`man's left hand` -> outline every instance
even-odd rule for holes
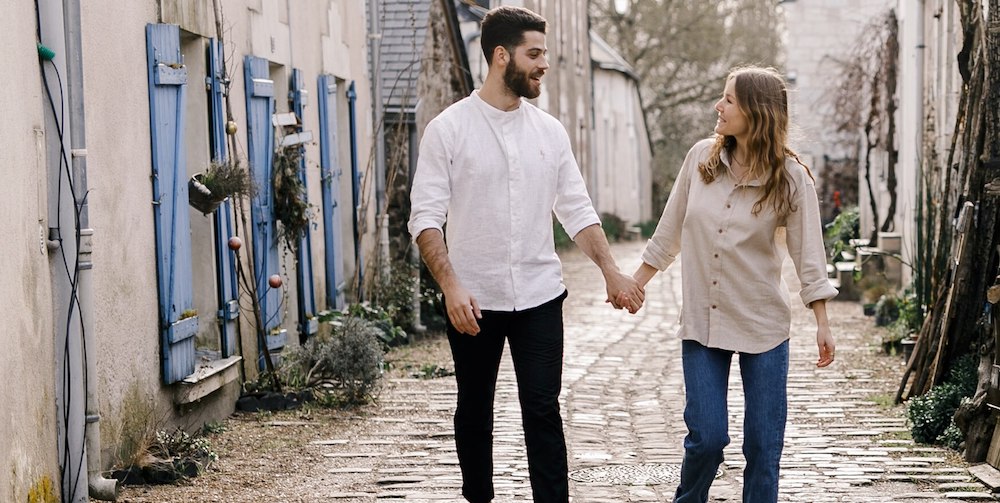
[[[607,294],[606,302],[611,304],[616,309],[627,309],[630,314],[634,314],[641,308],[644,301],[644,290],[633,277],[624,274],[618,271],[615,271],[605,275]]]

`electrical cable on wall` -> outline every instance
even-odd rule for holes
[[[86,202],[86,194],[80,199],[72,182],[73,178],[64,140],[65,130],[65,101],[62,78],[57,66],[53,61],[55,52],[41,43],[42,35],[39,3],[35,0],[37,49],[40,60],[41,74],[48,105],[56,125],[56,133],[59,140],[59,166],[57,172],[57,203],[55,215],[55,235],[49,237],[59,243],[60,254],[70,287],[69,305],[67,310],[63,349],[63,375],[62,384],[65,403],[62,418],[65,433],[61,450],[60,474],[64,482],[69,475],[73,480],[71,490],[62,494],[63,501],[70,499],[76,494],[84,463],[82,456],[77,467],[70,466],[74,447],[69,440],[70,412],[73,401],[73,377],[71,373],[69,342],[74,313],[80,317],[82,363],[87,361],[86,340],[78,292],[79,288],[80,256],[79,251],[82,239],[80,220],[81,216],[81,209]],[[73,215],[74,237],[76,248],[72,271],[63,244],[61,213],[63,188],[63,169],[69,186],[68,189],[74,202]],[[59,92],[59,105],[57,109],[48,76],[46,62],[56,76]],[[85,362],[81,367],[83,374],[82,378],[85,390],[87,379]],[[85,435],[77,449],[82,453],[85,449]],[[87,398],[84,392],[84,411],[87,406]]]

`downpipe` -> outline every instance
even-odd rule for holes
[[[93,229],[81,229],[81,237],[79,254],[80,258],[79,288],[79,305],[83,327],[84,347],[88,350],[84,353],[86,373],[86,401],[84,438],[87,454],[87,467],[88,493],[91,498],[104,501],[116,501],[120,484],[117,480],[104,477],[101,452],[100,416],[98,404],[98,381],[95,351],[96,343],[93,326],[92,261],[91,263]]]
[[[74,422],[84,421],[85,455],[87,466],[88,494],[93,498],[105,501],[116,501],[118,494],[118,480],[104,478],[103,472],[100,437],[98,387],[96,364],[97,344],[93,319],[92,252],[93,229],[89,229],[89,214],[87,200],[87,183],[85,113],[85,98],[83,86],[82,31],[80,0],[66,0],[63,4],[66,47],[67,82],[69,99],[69,122],[73,183],[78,200],[73,203],[78,206],[80,233],[78,291],[81,329],[80,334],[83,344],[82,357],[85,361],[86,405],[83,418],[72,418]]]

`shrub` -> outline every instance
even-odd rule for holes
[[[826,227],[824,231],[824,239],[826,248],[831,259],[838,260],[840,253],[853,247],[849,244],[851,239],[856,239],[860,236],[859,231],[859,212],[857,206],[846,208],[831,222]]]
[[[367,403],[374,395],[382,373],[384,352],[380,341],[380,330],[371,321],[355,316],[342,316],[330,322],[334,329],[329,336],[310,339],[303,345],[286,351],[284,355],[285,364],[277,371],[283,382],[292,387],[316,389],[321,392],[317,398],[322,403],[352,405]]]
[[[921,443],[934,443],[945,431],[952,422],[952,418],[961,401],[961,391],[959,387],[950,383],[943,383],[934,387],[924,395],[911,399],[907,408],[907,417],[911,424],[911,430],[914,440]]]
[[[643,238],[647,239],[651,237],[655,231],[656,227],[658,224],[658,220],[652,219],[639,223],[641,235]]]
[[[615,242],[624,240],[627,236],[627,227],[626,222],[615,214],[605,212],[600,215],[603,229],[609,242]]]
[[[418,286],[414,276],[416,267],[405,260],[390,264],[388,278],[384,279],[376,279],[371,290],[371,305],[362,305],[363,312],[356,309],[351,310],[352,314],[379,323],[387,320],[392,327],[412,328],[413,306],[413,299]],[[402,339],[406,340],[404,331]]]
[[[377,339],[381,341],[385,348],[402,344],[408,342],[408,334],[402,327],[395,324],[394,318],[395,308],[386,309],[365,302],[348,305],[345,312],[332,312],[320,317],[320,322],[329,322],[336,328],[347,319],[352,317],[367,321],[376,331]]]
[[[553,234],[555,247],[557,250],[568,248],[573,242],[571,238],[559,222],[555,219],[553,219]]]
[[[954,424],[953,417],[962,400],[971,396],[976,391],[978,360],[974,354],[967,354],[955,360],[944,383],[934,386],[927,394],[910,399],[907,409],[907,417],[911,424],[911,430],[914,440],[923,443],[944,443],[951,444],[955,442],[956,433],[948,428],[958,428]]]
[[[875,322],[876,326],[886,326],[896,321],[899,317],[899,311],[898,300],[896,296],[892,294],[885,294],[880,297],[875,306]]]
[[[943,433],[936,438],[936,443],[957,451],[961,450],[965,437],[953,420],[944,431]]]
[[[326,350],[320,352],[321,357],[327,362],[329,375],[335,381],[339,382],[345,401],[350,404],[357,404],[366,402],[372,397],[381,374],[384,354],[378,340],[379,329],[366,320],[354,317],[347,317],[334,333]]]

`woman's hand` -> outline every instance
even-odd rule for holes
[[[819,357],[816,366],[821,368],[826,367],[833,363],[835,356],[835,345],[834,340],[828,324],[821,324],[818,328],[816,337],[819,354]]]

